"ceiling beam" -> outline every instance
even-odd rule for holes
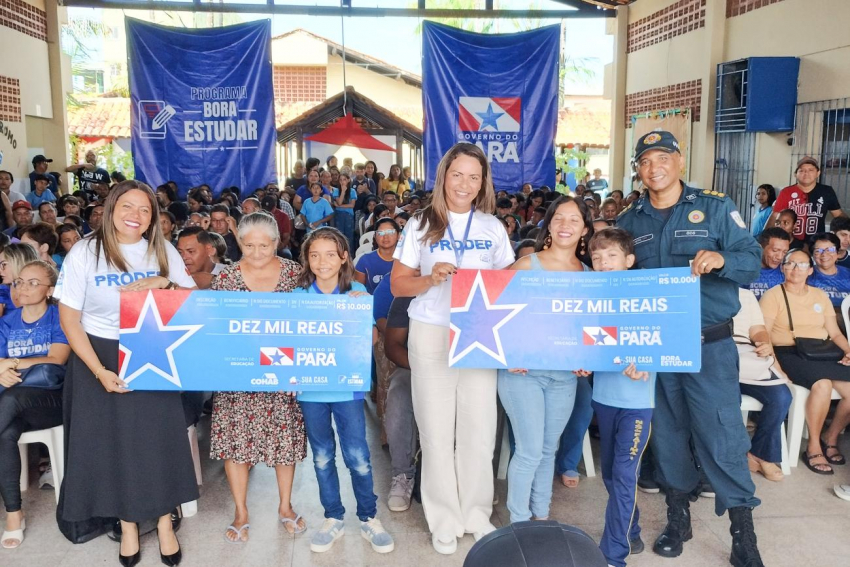
[[[242,4],[234,2],[221,2],[138,0],[59,0],[65,6],[134,10],[180,11],[207,12],[302,15],[311,16],[392,17],[489,19],[515,18],[540,19],[604,18],[616,16],[616,10],[601,9],[588,4],[578,4],[575,10],[508,10],[496,9],[491,11],[478,9],[438,9],[355,7],[351,8],[279,4],[269,0],[264,4]]]

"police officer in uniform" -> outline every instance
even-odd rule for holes
[[[667,526],[654,545],[655,552],[665,557],[676,557],[682,553],[684,542],[692,538],[688,494],[698,485],[699,475],[693,461],[689,441],[693,439],[695,454],[715,491],[717,516],[729,511],[733,541],[730,563],[738,567],[763,567],[757,545],[751,510],[759,504],[746,459],[751,442],[740,416],[739,363],[732,333],[731,318],[739,311],[738,288],[753,281],[759,276],[761,251],[731,200],[721,193],[690,187],[678,179],[683,161],[676,138],[668,132],[653,132],[640,137],[635,149],[635,167],[647,191],[620,215],[616,225],[629,231],[634,237],[636,264],[638,268],[691,267],[692,275],[700,277],[702,343],[700,372],[677,371],[661,372],[657,375],[656,404],[653,418],[652,447],[666,486]]]

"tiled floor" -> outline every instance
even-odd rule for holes
[[[373,407],[369,411],[376,491],[379,496],[379,517],[395,538],[396,550],[388,555],[377,555],[359,535],[359,525],[353,513],[354,499],[344,468],[341,472],[343,499],[350,512],[346,519],[348,533],[326,554],[312,554],[309,548],[309,536],[323,519],[311,457],[297,469],[293,506],[309,521],[309,532],[293,539],[275,520],[278,503],[274,472],[261,465],[251,473],[249,504],[251,512],[250,542],[241,546],[224,541],[223,532],[232,519],[232,503],[221,463],[204,459],[204,480],[198,515],[185,519],[178,535],[184,550],[184,566],[306,566],[310,565],[347,566],[460,566],[474,539],[464,536],[454,557],[439,556],[432,550],[421,506],[415,503],[407,513],[392,513],[386,508],[385,499],[390,479],[389,454],[378,446]],[[834,482],[850,482],[850,466],[838,467],[835,477],[816,476],[801,465],[783,483],[773,484],[757,476],[757,493],[764,503],[755,511],[757,532],[764,561],[768,567],[798,567],[810,565],[850,565],[850,503],[835,498],[831,489]],[[28,525],[25,542],[18,550],[0,550],[0,567],[31,567],[117,565],[118,545],[103,537],[77,547],[67,542],[55,527],[54,491],[31,488],[23,496]],[[730,542],[728,518],[714,516],[713,500],[702,499],[692,506],[695,538],[686,545],[684,555],[674,560],[664,560],[650,551],[651,543],[665,525],[664,496],[639,494],[646,552],[629,560],[630,567],[680,566],[695,567],[728,565]],[[551,518],[579,527],[598,540],[603,530],[604,503],[607,497],[600,477],[589,479],[583,476],[578,490],[555,485]],[[142,537],[142,566],[160,565],[155,535]],[[497,527],[509,522],[505,502],[506,482],[496,483],[501,502],[495,509],[493,522]],[[204,455],[206,420],[201,425],[201,448]],[[850,439],[844,438],[841,445],[850,453]]]

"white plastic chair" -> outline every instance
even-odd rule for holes
[[[501,441],[501,451],[499,461],[499,467],[497,473],[497,479],[502,480],[506,479],[510,456],[510,444],[508,427],[506,426],[504,429]],[[596,477],[594,461],[591,448],[589,432],[586,432],[583,442],[583,460],[587,477]]]
[[[42,443],[47,447],[50,459],[56,500],[58,504],[61,484],[64,474],[64,427],[60,425],[49,429],[36,430],[23,433],[18,442],[21,462],[20,490],[24,493],[28,488],[28,445],[34,443]]]
[[[793,399],[792,404],[789,410],[788,425],[789,446],[788,451],[792,468],[798,466],[801,453],[802,438],[808,438],[808,432],[805,412],[806,402],[810,394],[810,390],[804,387],[797,385],[791,385]],[[833,388],[831,398],[833,400],[839,400],[843,397]]]
[[[188,434],[197,483],[199,486],[202,485],[202,477],[197,429],[194,424],[187,429]],[[181,505],[183,517],[190,517],[197,514],[197,501],[192,501]]]
[[[781,435],[781,470],[784,475],[791,475],[788,446],[785,423],[780,423]],[[746,395],[742,395],[741,410],[744,423],[746,427],[749,411],[761,411],[764,405],[754,398]],[[780,385],[768,387],[784,387]]]
[[[850,329],[850,316],[848,316],[848,311],[850,311],[850,295],[847,295],[842,301],[840,308],[844,324],[845,331],[850,332],[848,329]]]

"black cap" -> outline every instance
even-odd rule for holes
[[[39,155],[34,156],[32,160],[32,164],[34,164],[44,162],[52,163],[53,161],[52,159],[48,159],[43,155],[39,154]]]
[[[51,181],[51,179],[48,175],[40,173],[37,173],[33,175],[33,181],[37,181],[41,180],[49,182]]]
[[[680,149],[678,141],[670,132],[664,131],[656,131],[643,135],[636,144],[635,153],[635,161],[639,160],[642,155],[648,151],[653,150],[661,150],[670,153],[680,153]]]

